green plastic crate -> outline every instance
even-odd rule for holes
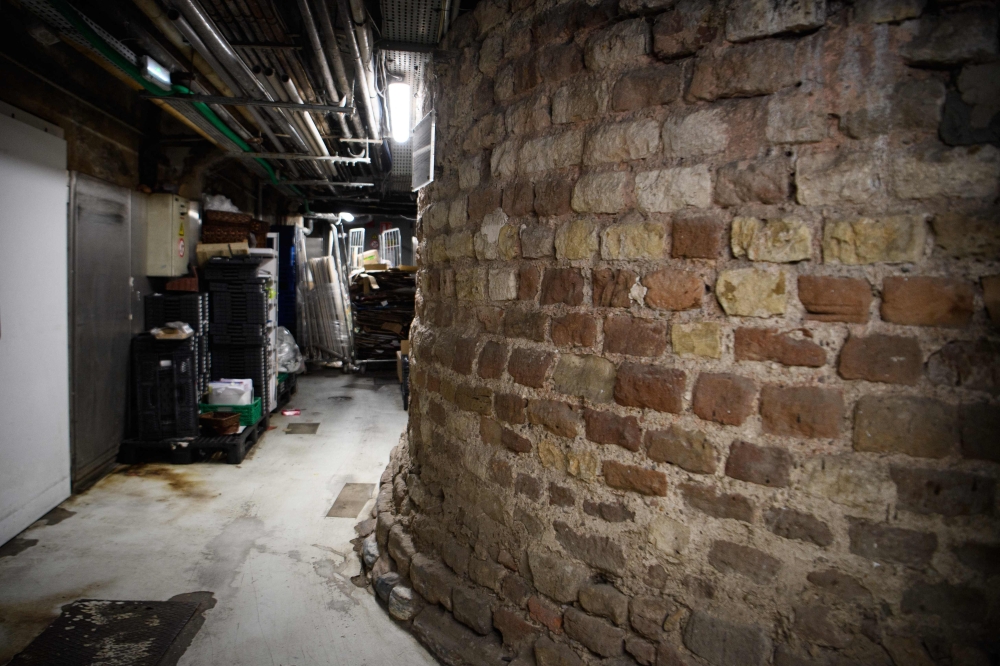
[[[277,376],[277,380],[279,384],[284,382],[288,379],[289,373],[278,373]]]
[[[254,424],[262,418],[262,402],[261,398],[257,398],[250,405],[227,405],[205,404],[199,404],[199,413],[216,412],[238,412],[240,415],[240,424],[244,426],[249,426]]]

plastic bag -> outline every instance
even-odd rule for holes
[[[299,373],[304,372],[303,358],[300,350],[294,338],[288,329],[284,327],[278,327],[276,335],[277,341],[278,367],[278,372],[295,373]]]
[[[204,195],[204,210],[214,210],[238,213],[241,212],[232,202],[231,200],[223,195]]]

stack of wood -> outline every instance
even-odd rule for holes
[[[350,291],[354,315],[354,342],[356,358],[360,360],[395,360],[401,341],[409,339],[409,329],[415,314],[416,274],[414,270],[393,270],[359,273],[352,279]]]

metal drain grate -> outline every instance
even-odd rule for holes
[[[335,502],[327,513],[327,517],[356,518],[372,496],[375,488],[375,484],[346,483]]]
[[[57,619],[23,651],[13,658],[8,666],[91,666],[98,663],[107,666],[155,666],[199,607],[197,603],[173,601],[163,602],[92,600],[79,600],[69,605]]]

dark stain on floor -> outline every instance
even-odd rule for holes
[[[38,543],[38,539],[26,539],[20,536],[16,536],[0,547],[0,558],[9,557],[14,557],[34,546]]]
[[[61,508],[62,507],[56,507],[47,513],[35,523],[40,525],[52,526],[60,523],[77,514],[76,512]]]
[[[207,497],[212,495],[205,491],[200,481],[188,477],[187,473],[175,467],[156,464],[137,464],[121,467],[112,474],[119,476],[135,477],[155,479],[163,482],[173,490],[194,497]]]

